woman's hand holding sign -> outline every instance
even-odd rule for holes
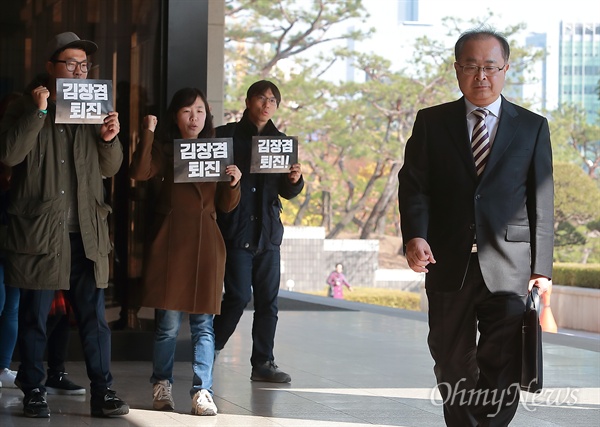
[[[238,183],[241,178],[242,174],[238,167],[235,165],[230,165],[226,167],[226,172],[231,178],[230,186],[233,187]]]
[[[154,132],[156,128],[157,124],[158,121],[156,116],[152,115],[148,115],[144,117],[143,122],[143,129],[146,129],[152,131],[150,132]]]

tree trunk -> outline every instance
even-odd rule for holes
[[[305,197],[299,208],[295,219],[293,225],[297,226],[301,225],[304,214],[308,210],[312,196],[312,187],[310,183],[306,183],[305,188]]]
[[[377,161],[377,163],[374,171],[368,182],[362,195],[358,202],[349,209],[347,209],[346,214],[342,218],[335,226],[332,231],[327,234],[326,238],[330,239],[336,237],[349,223],[353,221],[355,214],[364,207],[373,188],[376,182],[382,175],[383,165],[383,161]]]
[[[322,221],[321,225],[324,227],[326,232],[328,232],[331,230],[332,222],[331,196],[330,192],[323,190],[322,193]]]
[[[591,248],[584,247],[582,259],[580,263],[583,264],[587,264],[587,261],[592,251]]]
[[[371,233],[375,232],[379,222],[385,215],[391,200],[394,200],[394,195],[397,194],[397,176],[401,166],[401,162],[394,162],[391,167],[387,182],[381,194],[363,228],[360,237],[362,239],[368,239]]]

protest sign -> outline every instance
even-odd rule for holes
[[[252,140],[251,165],[250,173],[288,173],[291,166],[298,162],[298,140],[296,136],[272,137],[254,136]]]
[[[108,80],[82,79],[57,79],[56,84],[56,123],[91,124],[102,124],[104,119],[113,110],[112,87],[112,81]]]
[[[233,138],[205,138],[203,139],[178,139],[174,140],[174,183],[195,182],[228,181],[232,178],[225,173],[226,166],[233,164]]]

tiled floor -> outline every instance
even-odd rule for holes
[[[278,365],[292,375],[292,384],[251,383],[249,365],[251,313],[246,312],[228,346],[221,352],[215,367],[215,400],[220,414],[215,417],[197,417],[189,414],[191,405],[188,390],[191,382],[190,363],[176,362],[174,393],[176,412],[168,413],[151,411],[150,362],[113,362],[114,388],[132,407],[130,415],[115,419],[98,419],[89,417],[89,401],[84,397],[48,397],[52,413],[51,419],[27,419],[22,416],[21,392],[14,389],[3,389],[0,399],[0,427],[46,426],[142,427],[195,426],[274,426],[335,426],[339,427],[382,426],[407,426],[422,427],[443,425],[442,411],[434,390],[433,364],[426,345],[427,326],[424,314],[304,295],[282,291],[280,318],[275,351]],[[524,395],[518,413],[511,426],[519,427],[572,426],[600,426],[600,339],[594,334],[573,337],[560,335],[544,335],[545,390],[540,396]],[[70,378],[83,385],[88,385],[83,362],[68,362]],[[181,331],[182,348],[190,336],[187,329]]]

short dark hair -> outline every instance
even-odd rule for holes
[[[204,126],[197,138],[210,138],[214,137],[215,133],[212,116],[207,99],[204,93],[199,89],[191,87],[187,87],[179,90],[174,94],[167,110],[167,117],[165,129],[165,137],[169,139],[178,139],[182,137],[177,124],[177,114],[180,109],[186,107],[193,105],[197,98],[200,97],[205,105],[206,115]]]
[[[508,42],[504,35],[491,28],[485,27],[480,27],[475,29],[469,30],[461,34],[455,45],[455,60],[458,62],[466,42],[472,40],[478,40],[490,38],[496,38],[500,44],[503,52],[503,59],[508,62],[510,55],[510,47]]]
[[[270,81],[266,80],[261,80],[254,83],[248,88],[246,96],[248,100],[256,96],[263,95],[266,91],[270,89],[277,101],[278,108],[281,101],[281,94],[278,88],[275,84]]]

